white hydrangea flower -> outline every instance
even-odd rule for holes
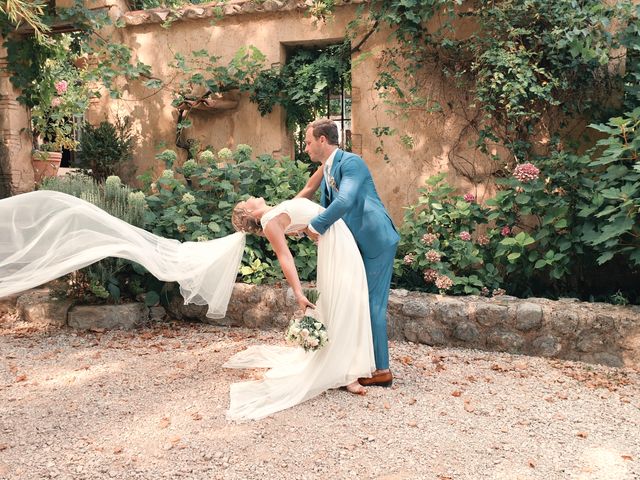
[[[111,175],[113,176],[108,176],[105,181],[105,185],[108,187],[118,187],[122,185],[122,183],[120,177],[115,175]]]
[[[222,148],[218,153],[217,155],[219,159],[225,161],[230,160],[233,158],[233,154],[231,150],[228,148]]]
[[[184,193],[182,197],[182,201],[183,203],[190,204],[195,202],[195,198],[192,194],[187,192],[188,193]]]
[[[169,169],[165,170],[164,170],[162,174],[162,178],[170,179],[174,178],[174,174],[173,170]]]

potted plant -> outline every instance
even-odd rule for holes
[[[82,71],[76,68],[68,57],[46,59],[44,63],[39,81],[33,85],[32,93],[31,124],[33,136],[34,151],[32,159],[37,183],[45,176],[56,175],[62,156],[62,149],[74,151],[78,147],[78,142],[74,137],[74,116],[83,115],[89,105],[90,91],[82,76]]]

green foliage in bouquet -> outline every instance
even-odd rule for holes
[[[296,318],[292,319],[286,332],[286,338],[288,342],[298,345],[306,351],[315,351],[323,347],[329,340],[326,328],[323,323],[314,316],[315,311],[308,308],[302,318]],[[310,289],[304,291],[305,296],[315,305],[319,297],[319,292]]]

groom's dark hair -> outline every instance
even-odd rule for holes
[[[327,118],[319,119],[312,122],[308,125],[307,129],[311,128],[313,137],[317,139],[321,136],[325,136],[325,137],[330,145],[339,145],[339,139],[338,130],[337,126],[335,122]]]

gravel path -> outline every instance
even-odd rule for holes
[[[75,332],[69,329],[45,331],[21,324],[6,315],[0,322],[0,479],[341,479],[345,478],[464,480],[501,479],[640,479],[640,377],[639,372],[570,362],[457,349],[440,349],[400,342],[391,344],[392,365],[396,379],[393,389],[370,388],[366,397],[356,397],[344,391],[331,390],[308,402],[257,422],[234,423],[224,420],[230,382],[257,377],[260,371],[228,371],[221,368],[227,357],[253,343],[281,343],[282,333],[232,329],[196,324],[163,324],[134,332]]]

